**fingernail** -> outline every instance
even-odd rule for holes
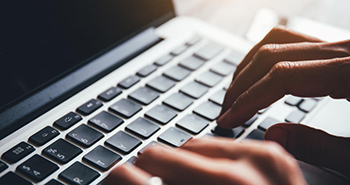
[[[285,148],[287,147],[288,133],[288,131],[282,128],[278,127],[273,127],[269,129],[268,129],[265,134],[265,140],[271,140],[276,142],[283,146]]]

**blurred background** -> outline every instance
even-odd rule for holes
[[[218,26],[238,35],[245,36],[254,20],[257,13],[263,8],[267,8],[281,17],[291,17],[295,16],[302,17],[319,22],[327,24],[350,31],[350,0],[173,0],[178,15],[184,15],[196,17],[212,24]]]

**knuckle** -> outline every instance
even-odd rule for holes
[[[259,49],[257,54],[258,58],[265,58],[270,56],[280,48],[279,46],[281,45],[278,44],[266,44],[261,47]]]
[[[282,34],[291,32],[284,26],[278,25],[280,26],[276,26],[273,28],[271,30],[268,34],[268,36],[272,35],[273,36]]]
[[[270,76],[276,77],[291,76],[291,75],[293,72],[295,67],[294,63],[290,62],[279,62],[275,64],[270,71]]]

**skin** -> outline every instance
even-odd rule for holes
[[[246,141],[242,144],[231,139],[215,138],[204,138],[190,140],[181,148],[175,151],[158,146],[151,147],[145,150],[136,162],[136,166],[125,164],[114,169],[104,182],[106,184],[147,184],[147,180],[153,176],[161,177],[166,184],[296,184],[306,184],[296,161],[298,159],[316,165],[332,169],[350,177],[350,144],[350,139],[331,135],[323,131],[308,127],[304,125],[289,123],[280,123],[269,128],[265,134],[265,139],[270,141]],[[304,97],[312,97],[329,96],[333,98],[344,98],[350,101],[350,40],[332,43],[324,42],[318,39],[293,32],[282,27],[276,27],[259,43],[251,50],[237,68],[230,86],[227,91],[218,121],[218,125],[224,128],[233,128],[241,125],[260,110],[267,107],[287,94]]]

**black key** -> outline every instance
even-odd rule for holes
[[[158,66],[162,66],[166,64],[172,60],[173,58],[173,56],[169,54],[167,55],[166,55],[156,61],[155,62],[154,64]]]
[[[193,112],[207,119],[212,121],[216,119],[218,116],[221,110],[221,107],[218,105],[209,101],[203,103],[193,110]]]
[[[168,77],[176,81],[180,81],[187,77],[187,76],[192,72],[188,70],[179,66],[175,66],[171,68],[164,72],[163,75]]]
[[[81,114],[86,116],[87,115],[91,114],[92,113],[98,109],[99,108],[103,106],[102,102],[99,101],[95,99],[91,99],[91,100],[87,102],[79,107],[78,107],[76,111]]]
[[[126,162],[130,163],[135,165],[136,164],[136,160],[139,159],[135,156],[133,156],[129,158]]]
[[[109,107],[109,110],[115,113],[123,116],[127,118],[129,118],[131,117],[141,110],[142,108],[141,106],[129,100],[125,99],[121,99],[121,100]]]
[[[60,182],[54,179],[51,179],[50,181],[45,184],[46,185],[65,185]]]
[[[223,103],[226,92],[225,90],[221,90],[219,91],[210,97],[209,100],[219,105],[222,105]]]
[[[89,184],[90,183],[94,180],[100,176],[100,174],[94,170],[84,165],[79,162],[75,162],[75,163],[61,173],[59,174],[59,178],[70,184],[85,185]]]
[[[150,65],[148,65],[137,72],[137,75],[142,77],[146,77],[152,73],[157,70],[157,66],[156,66],[152,64]]]
[[[154,101],[155,100],[159,97],[159,93],[149,88],[145,87],[140,87],[129,95],[128,97],[136,101],[145,105],[147,105]]]
[[[194,57],[195,56],[204,60],[206,60],[206,61],[211,59],[220,53],[223,49],[223,47],[213,43],[210,43],[208,44],[199,50],[194,53]]]
[[[232,65],[225,62],[221,62],[216,64],[210,69],[210,70],[215,73],[222,76],[226,76],[233,72],[236,68],[236,67]]]
[[[68,163],[68,162],[81,153],[82,153],[82,150],[74,145],[62,139],[60,139],[58,140],[46,148],[42,151],[42,154],[53,160],[58,162],[62,164]]]
[[[166,124],[170,121],[175,117],[177,116],[177,113],[174,111],[162,105],[158,105],[152,108],[152,109],[145,113],[145,116],[162,124]]]
[[[231,54],[230,54],[224,59],[225,61],[237,66],[238,66],[243,59],[244,59],[245,55],[241,53],[235,52],[231,52]]]
[[[129,77],[125,79],[118,84],[118,86],[124,88],[124,89],[128,89],[140,81],[140,77],[136,76],[129,76]]]
[[[285,103],[292,106],[296,106],[300,104],[298,103],[300,103],[304,100],[302,98],[293,96],[288,97],[285,101]]]
[[[218,126],[216,126],[216,127],[212,129],[212,133],[216,135],[217,136],[231,138],[237,138],[243,134],[244,133],[244,129],[242,127],[238,127],[233,129],[228,129],[222,128]]]
[[[176,128],[172,127],[171,127],[168,129],[158,137],[158,141],[159,139],[160,141],[175,147],[180,147],[184,144],[190,139],[192,138],[191,135],[188,134]]]
[[[19,165],[16,169],[18,172],[31,179],[36,182],[40,182],[41,181],[58,169],[59,169],[58,165],[57,165],[46,159],[37,154],[35,155],[23,163]]]
[[[304,99],[306,100],[302,101],[300,105],[298,106],[300,110],[305,112],[307,113],[311,111],[316,107],[317,103],[317,101],[313,99]]]
[[[199,42],[201,39],[199,36],[195,36],[193,37],[185,43],[187,44],[185,45],[192,46]]]
[[[285,120],[286,122],[299,123],[303,120],[306,115],[306,113],[302,111],[298,110],[295,110],[289,114]]]
[[[0,184],[3,185],[31,185],[33,184],[22,177],[12,172],[8,172],[8,173],[1,177],[0,178]]]
[[[163,93],[167,91],[171,88],[176,84],[176,82],[167,78],[163,76],[158,76],[147,83],[147,86],[152,88],[158,91]]]
[[[57,130],[49,126],[47,126],[35,134],[33,135],[29,138],[29,142],[30,142],[38,146],[41,146],[45,144],[49,141],[54,138],[58,135],[60,134]]]
[[[252,123],[253,123],[257,120],[258,116],[256,113],[254,116],[247,121],[241,126],[246,127],[248,127],[252,125]]]
[[[140,145],[143,143],[138,139],[122,131],[120,131],[117,133],[107,140],[106,139],[105,145],[106,145],[124,154],[127,154],[131,152]]]
[[[8,167],[8,165],[2,161],[0,161],[0,173],[7,169]]]
[[[82,120],[82,117],[79,115],[73,112],[71,112],[67,114],[54,122],[53,126],[54,126],[62,130],[65,130],[69,128],[81,120]]]
[[[185,94],[193,98],[197,99],[204,95],[208,90],[209,88],[199,83],[195,82],[191,82],[189,83],[183,87],[182,87],[180,91]]]
[[[184,45],[179,47],[178,47],[171,52],[172,55],[177,56],[181,54],[187,50],[188,48],[188,46]]]
[[[102,146],[98,146],[93,150],[91,151],[83,157],[83,161],[84,161],[103,171],[107,171],[108,170],[115,164],[123,158],[118,154],[117,154]]]
[[[98,96],[99,99],[103,101],[107,102],[111,100],[122,93],[122,90],[120,88],[116,87],[112,87],[110,88]]]
[[[179,63],[179,65],[183,67],[192,71],[196,70],[201,67],[204,63],[204,61],[200,59],[193,56],[189,56],[191,57],[186,58]]]
[[[34,147],[25,142],[21,142],[6,152],[2,155],[2,159],[3,159],[7,162],[11,164],[17,162],[28,155],[28,154],[32,153],[35,149]]]
[[[157,125],[145,119],[140,117],[131,123],[127,126],[125,128],[127,131],[132,133],[145,139],[150,137],[151,136],[161,128]]]
[[[179,111],[183,111],[184,110],[193,103],[194,99],[191,98],[181,93],[176,93],[172,95],[164,100],[163,103]]]
[[[208,71],[204,73],[203,73],[196,78],[196,81],[200,83],[209,87],[213,87],[214,86],[222,80],[222,77],[216,74],[209,71]]]
[[[107,132],[109,132],[113,130],[124,122],[121,118],[115,116],[105,111],[102,111],[102,112],[92,118],[88,121],[88,123],[101,130]]]
[[[66,138],[72,141],[77,144],[82,146],[86,148],[91,146],[99,140],[105,136],[103,134],[88,126],[84,124],[81,125],[70,132],[66,135]]]
[[[245,139],[261,140],[264,140],[264,132],[260,130],[256,129],[255,129],[247,135]]]
[[[193,134],[198,134],[208,126],[209,124],[207,121],[199,117],[192,114],[188,115],[187,115],[176,123],[176,127],[177,126],[183,129],[192,133]]]
[[[266,117],[264,121],[262,121],[258,127],[258,128],[263,130],[265,131],[270,127],[278,123],[279,123],[281,122],[277,120],[270,117]]]

